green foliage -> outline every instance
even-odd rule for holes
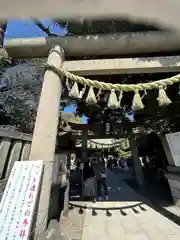
[[[10,60],[7,52],[5,48],[4,50],[4,48],[0,46],[0,73],[3,72],[3,69],[8,66],[9,66],[9,65],[11,62],[11,60]]]
[[[5,70],[1,77],[0,84],[0,104],[3,108],[5,115],[9,117],[10,121],[10,126],[17,130],[25,132],[32,132],[33,128],[34,128],[34,124],[41,88],[43,72],[42,65],[42,61],[36,60],[28,61],[24,63],[20,63],[15,66]]]
[[[67,26],[68,29],[67,34],[70,35],[85,35],[92,34],[109,33],[113,33],[122,32],[120,33],[127,32],[134,32],[149,31],[156,30],[158,29],[154,26],[140,23],[141,24],[135,24],[125,19],[119,20],[111,20],[113,19],[105,20],[87,20],[79,19],[79,21],[72,21],[66,22],[68,21],[63,21],[55,20],[55,24],[60,25],[58,26],[63,27]]]
[[[73,123],[82,124],[83,122],[82,118],[81,118],[78,116],[76,116],[72,113],[61,112],[61,116],[63,120],[69,122],[69,123]]]

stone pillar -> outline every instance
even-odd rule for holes
[[[135,138],[136,137],[132,134],[130,134],[129,137],[129,142],[132,154],[132,157],[134,169],[136,176],[136,180],[138,184],[141,189],[144,189],[144,176],[143,169],[142,169],[139,157],[137,146]]]
[[[52,168],[53,170],[56,142],[58,128],[60,109],[60,103],[62,87],[62,82],[58,75],[50,70],[45,71],[44,79],[39,104],[33,136],[29,160],[44,160],[44,172],[42,182],[38,207],[37,211],[38,211],[36,222],[36,229],[35,236],[44,232],[47,226],[48,212],[50,198],[50,194],[52,179]],[[58,68],[62,67],[62,63],[64,58],[64,52],[57,44],[50,52],[48,58],[47,63],[53,65]]]

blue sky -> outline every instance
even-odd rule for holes
[[[46,36],[46,35],[40,28],[36,26],[33,21],[29,20],[12,20],[14,21],[9,21],[8,24],[5,37],[5,41],[6,39],[15,38],[20,38],[41,37]],[[55,25],[51,20],[44,20],[40,21],[47,27],[50,27],[51,32],[55,33],[62,36],[66,33],[66,29],[60,28],[56,26]],[[76,105],[73,105],[66,107],[64,111],[67,112],[75,112],[76,107],[74,106]],[[83,117],[83,119],[85,122],[87,121],[85,117]]]
[[[29,20],[13,20],[15,21],[10,21],[9,20],[5,38],[20,38],[24,37],[28,38],[33,37],[39,37],[46,36],[46,35],[40,28],[36,26],[33,21]],[[53,24],[51,20],[42,20],[43,25],[47,27],[50,26],[50,30],[53,32],[63,36],[66,32],[66,29],[63,29],[59,28]]]

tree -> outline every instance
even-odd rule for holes
[[[44,59],[40,59],[24,60],[22,59],[14,61],[10,61],[9,57],[6,51],[3,47],[4,38],[7,27],[7,21],[0,23],[0,83],[0,126],[5,128],[22,131],[23,132],[32,133],[34,126],[37,110],[40,95],[44,72],[44,66],[43,64],[47,61]],[[55,34],[51,33],[49,29],[43,26],[41,22],[34,20],[37,25],[50,36],[55,36]],[[62,102],[61,109],[68,105],[72,100],[66,100]]]
[[[10,119],[9,124],[11,128],[19,130],[23,132],[32,132],[34,124],[41,88],[43,76],[42,60],[31,60],[24,63],[20,63],[15,66],[8,69],[2,74],[0,85],[0,92],[1,90],[0,99],[0,103],[5,113]]]
[[[4,42],[4,38],[7,27],[7,21],[4,21],[0,23],[0,74],[2,70],[3,72],[3,67],[8,66],[6,65],[10,63],[8,55],[6,51],[3,47]]]

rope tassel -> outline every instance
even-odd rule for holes
[[[71,90],[68,78],[66,78],[65,84],[67,88],[68,92],[69,91]]]
[[[89,104],[96,104],[97,102],[97,100],[92,86],[91,86],[88,93],[86,100],[86,103]]]
[[[81,90],[79,95],[79,99],[83,99],[82,98],[86,90],[86,84],[82,90]]]
[[[118,103],[119,107],[121,107],[121,103],[123,96],[123,91],[121,91],[118,98]]]
[[[80,95],[78,85],[75,81],[70,91],[69,92],[69,97],[73,98],[77,98],[75,99],[79,98],[79,93]]]
[[[136,89],[132,104],[132,108],[135,112],[136,111],[140,110],[144,108],[144,105],[142,101],[138,90]]]
[[[159,88],[159,92],[157,100],[158,100],[159,106],[166,106],[172,103],[171,102],[171,101],[168,97],[166,93],[164,88],[162,86]]]
[[[108,108],[113,109],[115,109],[119,107],[119,103],[117,97],[117,96],[114,89],[112,89],[108,100],[108,105],[107,103]]]

